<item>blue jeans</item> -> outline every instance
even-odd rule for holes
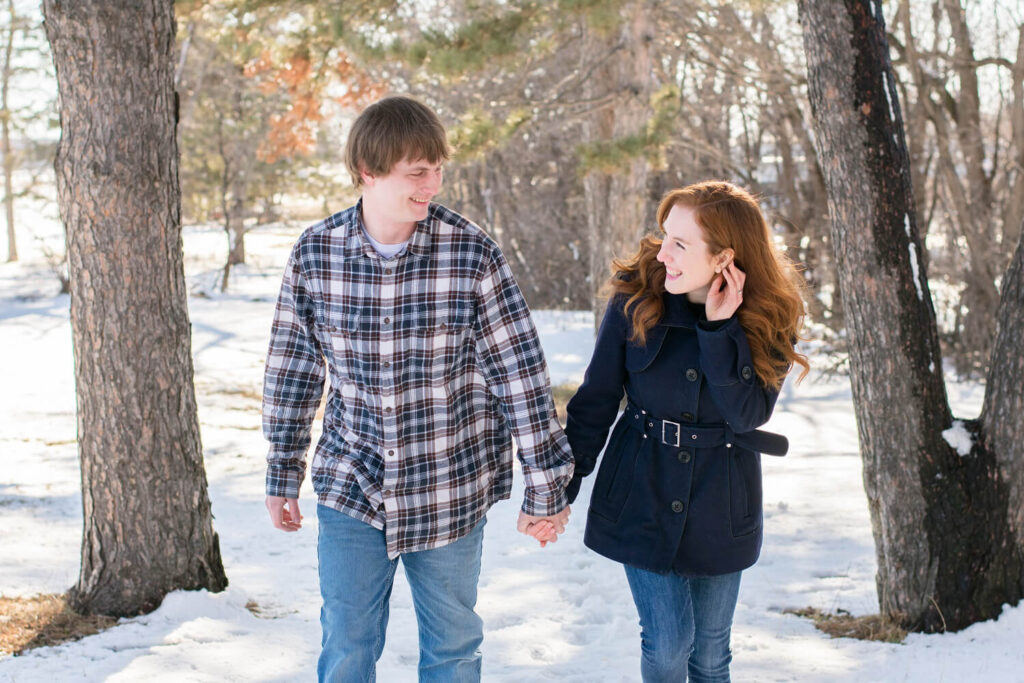
[[[730,682],[729,667],[732,657],[730,646],[731,628],[742,572],[710,577],[689,578],[673,573],[661,574],[626,566],[625,571],[640,618],[642,644],[641,673],[644,683],[682,682],[688,679],[694,683],[726,683]]]
[[[319,526],[318,547],[320,585],[323,602],[321,613],[322,650],[318,663],[318,680],[322,682],[361,683],[375,680],[376,663],[383,650],[389,613],[389,601],[398,561],[387,558],[384,532],[326,506],[317,505]],[[455,542],[439,548],[400,555],[412,593],[419,634],[419,681],[478,682],[481,674],[482,619],[474,612],[481,561],[484,520],[469,534]]]

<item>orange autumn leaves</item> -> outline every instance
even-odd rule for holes
[[[334,54],[317,65],[303,53],[292,54],[283,65],[277,65],[269,51],[265,51],[243,67],[245,76],[256,80],[261,91],[267,95],[284,89],[290,101],[285,112],[270,116],[268,134],[260,144],[257,155],[264,162],[273,163],[281,159],[306,155],[312,151],[315,145],[318,124],[325,118],[322,103],[328,92],[337,89],[341,94],[328,97],[345,109],[359,110],[385,93],[385,86],[374,81],[344,54]]]

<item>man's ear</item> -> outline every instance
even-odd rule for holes
[[[372,186],[372,182],[375,180],[375,176],[368,171],[365,166],[360,166],[360,177],[362,181],[363,185]]]

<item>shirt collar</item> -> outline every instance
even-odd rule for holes
[[[350,259],[362,256],[379,257],[376,251],[365,235],[365,229],[362,219],[362,199],[361,197],[349,213],[348,220],[344,223],[345,234],[344,259]],[[425,258],[429,255],[432,244],[432,229],[438,218],[436,204],[430,203],[427,218],[418,222],[404,253],[416,258]]]

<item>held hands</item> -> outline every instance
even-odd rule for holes
[[[745,273],[738,268],[732,260],[712,281],[706,298],[705,307],[706,316],[709,321],[726,320],[734,314],[742,302],[743,286],[746,277]]]
[[[526,514],[520,511],[517,523],[517,530],[538,540],[542,549],[549,542],[553,543],[557,541],[558,535],[564,532],[565,526],[568,522],[571,510],[568,504],[560,513],[547,517],[537,517]]]
[[[266,506],[270,515],[271,521],[276,528],[288,532],[298,531],[301,527],[302,516],[299,510],[297,499],[290,499],[282,497],[272,496],[266,496]]]

